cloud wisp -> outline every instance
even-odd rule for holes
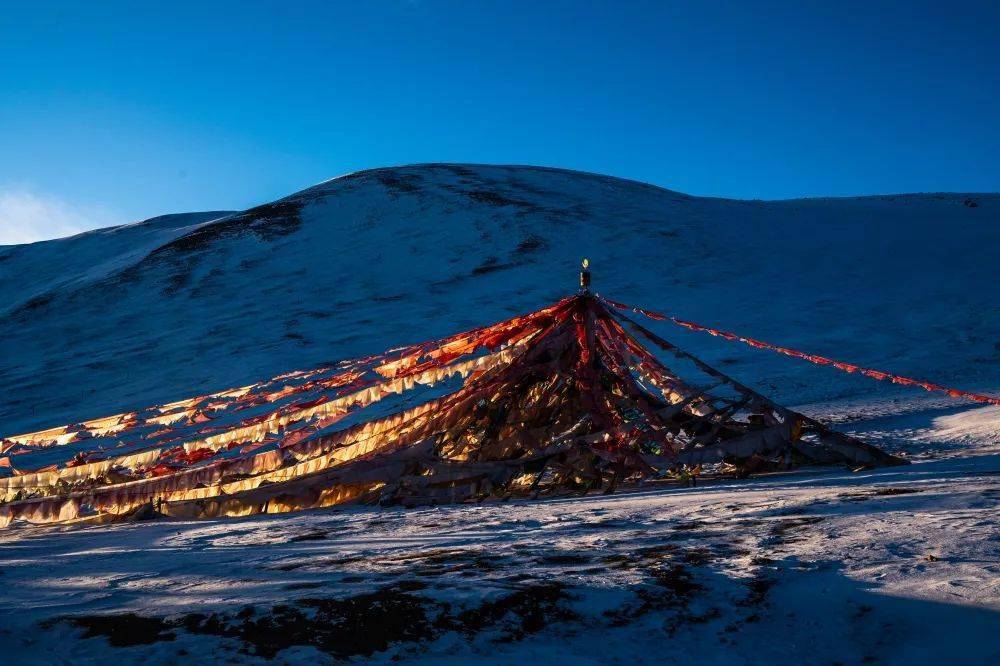
[[[112,212],[100,206],[86,205],[76,205],[54,196],[42,194],[25,189],[0,189],[0,245],[8,245],[28,243],[73,235],[87,230],[121,224],[122,220]]]

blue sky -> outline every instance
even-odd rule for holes
[[[694,194],[759,198],[925,191],[1000,191],[1000,3],[932,2],[450,2],[393,0],[384,2],[4,3],[0,23],[0,243],[30,240],[171,212],[248,207],[343,173],[370,167],[429,161],[513,163],[559,166],[633,178]]]

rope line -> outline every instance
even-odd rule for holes
[[[944,393],[954,398],[967,399],[986,404],[1000,405],[1000,397],[991,396],[948,387],[862,366],[796,350],[688,321],[669,315],[652,311],[600,297],[606,304],[619,310],[635,312],[656,321],[668,321],[687,329],[705,333],[731,341],[739,342],[755,348],[764,349],[820,365],[830,366],[847,373],[857,373],[881,381],[889,381],[897,384],[922,388],[927,391]]]

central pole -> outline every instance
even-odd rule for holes
[[[585,258],[581,261],[580,284],[581,295],[589,295],[589,290],[591,282],[591,274],[589,268],[589,260]]]

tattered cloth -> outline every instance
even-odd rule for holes
[[[529,314],[440,339],[318,368],[285,373],[266,381],[143,409],[6,438],[0,444],[0,467],[10,472],[0,479],[0,527],[14,522],[95,524],[146,513],[187,518],[275,513],[352,502],[416,504],[613,489],[622,482],[667,474],[681,466],[722,463],[749,468],[762,464],[841,463],[857,467],[901,463],[899,459],[775,403],[605,306],[601,299],[583,293]],[[711,388],[686,382],[626,331],[625,325],[668,354],[690,362],[715,383]],[[16,461],[45,458],[46,466],[30,470]]]

